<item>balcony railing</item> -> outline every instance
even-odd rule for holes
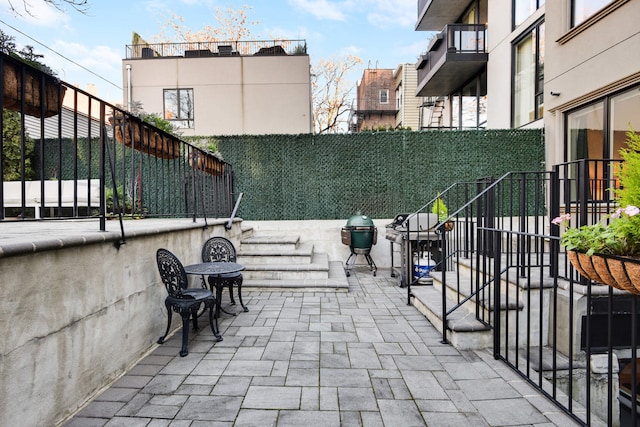
[[[422,55],[417,65],[418,75],[419,96],[430,96],[447,95],[452,91],[459,89],[459,85],[473,77],[486,63],[488,58],[486,38],[486,27],[482,25],[460,24],[449,24],[431,42],[426,53]],[[433,85],[435,90],[422,90],[434,76],[438,78],[437,83]]]
[[[231,165],[113,105],[37,69],[11,56],[0,54],[0,107],[3,111],[0,122],[4,135],[0,144],[0,175],[4,184],[0,187],[0,221],[20,221],[54,219],[94,218],[100,220],[100,230],[105,230],[107,218],[142,217],[203,218],[228,218],[233,208],[233,176]]]
[[[175,57],[197,57],[260,56],[293,55],[307,55],[307,49],[306,40],[265,40],[261,41],[213,41],[197,42],[141,44],[126,45],[126,59],[145,59]]]

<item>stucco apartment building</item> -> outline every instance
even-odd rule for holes
[[[629,126],[640,131],[640,55],[634,54],[640,50],[640,31],[636,22],[640,12],[640,2],[631,0],[558,0],[550,2],[538,0],[417,0],[418,14],[416,30],[436,32],[417,65],[418,79],[417,96],[446,96],[444,117],[448,125],[454,128],[474,127],[505,128],[536,127],[545,129],[548,165],[583,158],[616,158]]]
[[[125,107],[131,108],[133,102],[140,103],[144,112],[160,114],[178,127],[183,136],[282,134],[312,133],[312,113],[310,63],[305,40],[275,40],[269,41],[177,43],[150,44],[146,43],[127,46],[127,54],[123,62],[123,82]]]

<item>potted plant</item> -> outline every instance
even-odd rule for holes
[[[115,136],[118,141],[139,151],[144,152],[163,159],[174,159],[180,156],[179,139],[173,135],[174,129],[170,122],[155,114],[149,114],[141,113],[139,118],[144,123],[142,123],[134,116],[125,117],[123,113],[118,112],[108,119],[115,128]],[[170,134],[163,136],[145,123],[150,124]]]
[[[30,46],[25,47],[22,51],[16,53],[14,44],[10,41],[10,45],[4,46],[1,50],[7,54],[2,57],[3,99],[3,108],[14,111],[22,112],[35,117],[50,117],[60,113],[66,88],[56,76],[53,70],[38,60],[43,56],[35,54]]]
[[[448,208],[440,196],[439,194],[432,206],[431,212],[437,215],[440,223],[444,222],[444,231],[451,231],[454,226],[454,221],[447,221],[448,215]]]
[[[576,269],[584,276],[592,280],[640,295],[640,207],[640,146],[640,135],[630,130],[627,134],[627,147],[620,151],[624,164],[616,171],[620,186],[615,192],[618,208],[600,222],[575,228],[567,227],[561,237],[560,244],[566,248],[570,260]],[[567,213],[552,220],[552,223],[561,226],[566,226],[572,216]]]

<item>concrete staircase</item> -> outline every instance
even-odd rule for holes
[[[434,326],[441,334],[443,328],[442,311],[443,275],[446,275],[445,299],[447,311],[455,306],[458,301],[462,301],[470,294],[471,268],[468,263],[462,262],[456,266],[457,271],[437,272],[432,272],[433,284],[427,285],[411,286],[413,297],[411,302]],[[488,302],[480,305],[476,304],[473,300],[466,301],[463,305],[447,317],[447,340],[455,347],[459,349],[475,349],[490,348],[493,344],[493,332],[488,326],[476,319],[476,309],[480,311],[486,320],[492,318],[494,310],[492,297],[487,295]],[[509,306],[501,306],[500,311],[503,324],[508,317],[510,324],[515,324],[515,314],[524,308],[521,302],[518,306],[510,302]],[[502,286],[503,290],[508,287],[511,296],[510,301],[514,301],[515,292],[525,293],[525,289],[515,283],[503,281]],[[539,333],[548,333],[546,326],[542,326]],[[460,291],[455,288],[459,277],[461,285]],[[519,331],[511,330],[510,339]]]
[[[243,278],[243,288],[292,289],[309,291],[330,290],[348,290],[348,284],[342,261],[330,261],[327,254],[314,251],[313,242],[302,241],[300,235],[273,231],[254,233],[253,229],[248,229],[243,231],[237,251],[238,262],[244,265]]]

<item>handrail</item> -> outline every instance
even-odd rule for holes
[[[243,192],[239,193],[238,199],[237,199],[230,217],[227,222],[225,226],[225,230],[230,230],[232,227],[232,223],[236,215],[237,211],[238,208],[243,196]]]
[[[15,135],[5,138],[4,145],[17,147],[20,157],[15,161],[0,166],[4,180],[0,186],[0,221],[29,221],[33,220],[93,218],[100,221],[99,230],[106,231],[106,218],[147,217],[196,218],[201,206],[204,217],[213,216],[226,219],[232,208],[232,170],[229,164],[170,133],[122,109],[6,54],[0,52],[0,85],[5,94],[0,100],[0,108],[7,112],[0,122],[15,123]],[[120,245],[126,240],[123,231]],[[26,90],[30,96],[23,96]]]

